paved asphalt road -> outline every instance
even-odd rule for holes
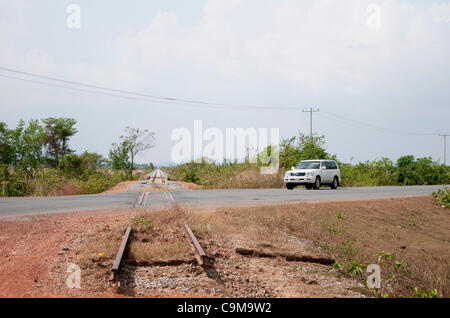
[[[298,188],[292,191],[284,189],[227,190],[217,190],[175,191],[171,192],[175,200],[180,206],[193,207],[238,206],[261,204],[304,202],[341,201],[375,198],[398,197],[430,194],[443,186],[410,186],[406,187],[368,187],[340,188],[336,190],[325,188],[318,190],[307,190],[303,188]],[[134,207],[142,193],[119,193],[117,194],[109,194],[29,198],[0,198],[0,216],[27,215],[54,212],[82,211],[100,209]],[[159,192],[150,192],[146,203],[148,208],[153,209],[165,208],[169,207],[168,195]]]

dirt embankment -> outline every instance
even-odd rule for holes
[[[0,297],[253,297],[359,297],[372,294],[363,287],[364,277],[348,274],[346,268],[355,260],[367,265],[378,261],[379,252],[385,252],[393,258],[385,257],[381,262],[383,282],[380,293],[390,296],[414,297],[413,287],[428,290],[436,288],[440,296],[449,296],[450,222],[449,212],[425,197],[370,200],[355,202],[319,203],[189,211],[179,210],[149,212],[135,209],[102,211],[0,219]],[[247,256],[236,253],[236,248],[252,249],[268,254],[322,255],[333,258],[343,266],[334,270],[328,265],[288,260],[282,257],[264,258]],[[120,284],[110,282],[110,269],[124,230],[129,223],[133,225],[132,239],[120,278]],[[183,227],[184,221],[189,223],[207,253],[215,259],[213,267],[204,269],[196,265]],[[67,266],[73,263],[81,267],[81,289],[71,289],[66,286]]]

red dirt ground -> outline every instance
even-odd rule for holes
[[[127,297],[122,294],[118,294],[113,286],[102,292],[83,286],[90,285],[95,285],[96,281],[90,281],[83,285],[83,277],[81,290],[67,288],[65,282],[69,274],[66,271],[67,266],[75,260],[85,248],[90,240],[96,240],[96,231],[129,224],[133,217],[142,211],[134,209],[117,209],[111,210],[92,211],[16,217],[0,217],[0,297]],[[411,206],[416,204],[422,213],[428,212],[429,218],[437,217],[436,209],[442,209],[438,206],[429,206],[429,198],[425,197],[408,199],[385,199],[356,202],[322,203],[312,204],[325,208],[331,205],[334,211],[349,211],[354,210],[360,213],[372,209],[379,211],[389,211],[389,207],[394,204],[403,207],[403,200]],[[145,294],[146,297],[197,297],[201,294],[181,293],[175,290],[163,291],[156,290]],[[305,283],[305,295],[316,295],[311,288],[320,288],[317,292],[324,293],[324,286]],[[272,269],[276,272],[282,271],[276,263]],[[330,296],[347,296],[342,293],[336,293]],[[407,224],[411,216],[403,216]],[[447,225],[443,224],[440,228],[445,231]],[[102,251],[88,251],[94,253],[99,253]],[[251,262],[263,262],[256,259]],[[426,228],[427,224],[419,226]],[[236,270],[230,270],[232,274]]]
[[[64,288],[65,277],[61,277],[61,272],[65,273],[65,268],[74,256],[74,251],[82,242],[84,236],[89,236],[96,227],[106,226],[112,222],[125,220],[132,217],[133,211],[123,211],[106,210],[104,211],[86,212],[19,217],[9,217],[0,219],[0,297],[72,297],[77,296],[86,297],[97,296],[81,290],[72,290]],[[70,248],[63,252],[62,248]],[[63,267],[61,271],[55,269]]]

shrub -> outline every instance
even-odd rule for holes
[[[444,189],[440,189],[433,193],[433,197],[438,203],[447,208],[450,208],[450,192],[448,188],[446,187],[442,188]]]
[[[58,166],[58,169],[62,171],[64,175],[70,178],[80,178],[87,181],[90,175],[96,172],[100,166],[102,162],[102,156],[98,154],[94,153],[85,152],[79,156],[75,154],[69,154],[62,157]]]
[[[83,161],[81,157],[80,157],[75,154],[69,154],[62,157],[58,165],[58,169],[62,171],[66,176],[73,177],[79,177],[82,175],[83,171],[82,165]]]
[[[100,193],[104,191],[122,181],[125,180],[124,175],[119,173],[115,173],[111,175],[105,173],[97,172],[90,175],[87,180],[84,184],[86,194],[93,194]]]

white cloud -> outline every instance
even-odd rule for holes
[[[371,29],[367,27],[367,8],[372,1],[358,1],[344,0],[340,1],[320,0],[312,2],[285,0],[271,13],[264,32],[244,38],[239,30],[252,22],[248,21],[238,21],[234,18],[245,1],[211,0],[206,3],[203,16],[197,24],[191,27],[183,27],[175,15],[167,12],[159,12],[154,18],[148,28],[134,35],[122,36],[118,42],[118,55],[121,61],[126,61],[128,56],[140,56],[142,64],[152,68],[162,68],[174,65],[180,61],[214,69],[222,75],[239,78],[256,79],[262,76],[274,77],[300,87],[319,91],[334,83],[339,83],[346,92],[357,92],[370,86],[371,76],[385,63],[405,54],[414,56],[417,49],[432,51],[437,46],[448,46],[446,39],[433,34],[433,24],[426,9],[418,9],[407,3],[391,0],[381,0],[376,2],[381,8],[381,29]],[[437,13],[447,9],[449,5],[433,5],[430,10]],[[379,73],[381,77],[392,80],[392,74]]]
[[[133,64],[131,59],[138,57],[143,65],[149,67],[167,67],[177,48],[176,44],[180,33],[177,18],[174,14],[165,12],[158,12],[148,28],[131,37],[127,36],[121,36],[116,44],[118,57],[120,62],[125,65]],[[132,55],[137,51],[137,56]]]
[[[42,74],[67,76],[71,79],[99,85],[128,88],[142,87],[142,79],[149,75],[149,70],[177,69],[183,63],[197,68],[199,72],[205,71],[234,79],[251,81],[267,78],[302,89],[318,93],[333,90],[353,95],[366,93],[381,82],[383,90],[398,91],[406,81],[416,79],[427,84],[427,78],[434,77],[450,65],[448,58],[450,44],[447,40],[448,32],[442,31],[443,23],[449,15],[450,3],[434,3],[427,8],[419,7],[397,0],[360,1],[346,0],[337,1],[325,0],[308,1],[282,0],[273,7],[267,6],[266,20],[263,28],[256,32],[243,32],[251,27],[251,13],[245,3],[253,0],[209,0],[205,4],[201,18],[194,25],[184,26],[175,13],[159,11],[153,18],[148,26],[141,31],[119,36],[115,45],[116,64],[108,69],[80,61],[66,67],[59,65],[45,52],[35,47],[21,56],[8,46],[0,52],[0,60],[6,65],[15,65],[22,69]],[[367,27],[368,14],[367,9],[373,2],[381,8],[381,28],[375,29]],[[405,76],[400,70],[415,70]]]
[[[450,23],[450,3],[433,3],[433,4],[430,9],[430,13],[433,17],[433,21],[437,23]]]

